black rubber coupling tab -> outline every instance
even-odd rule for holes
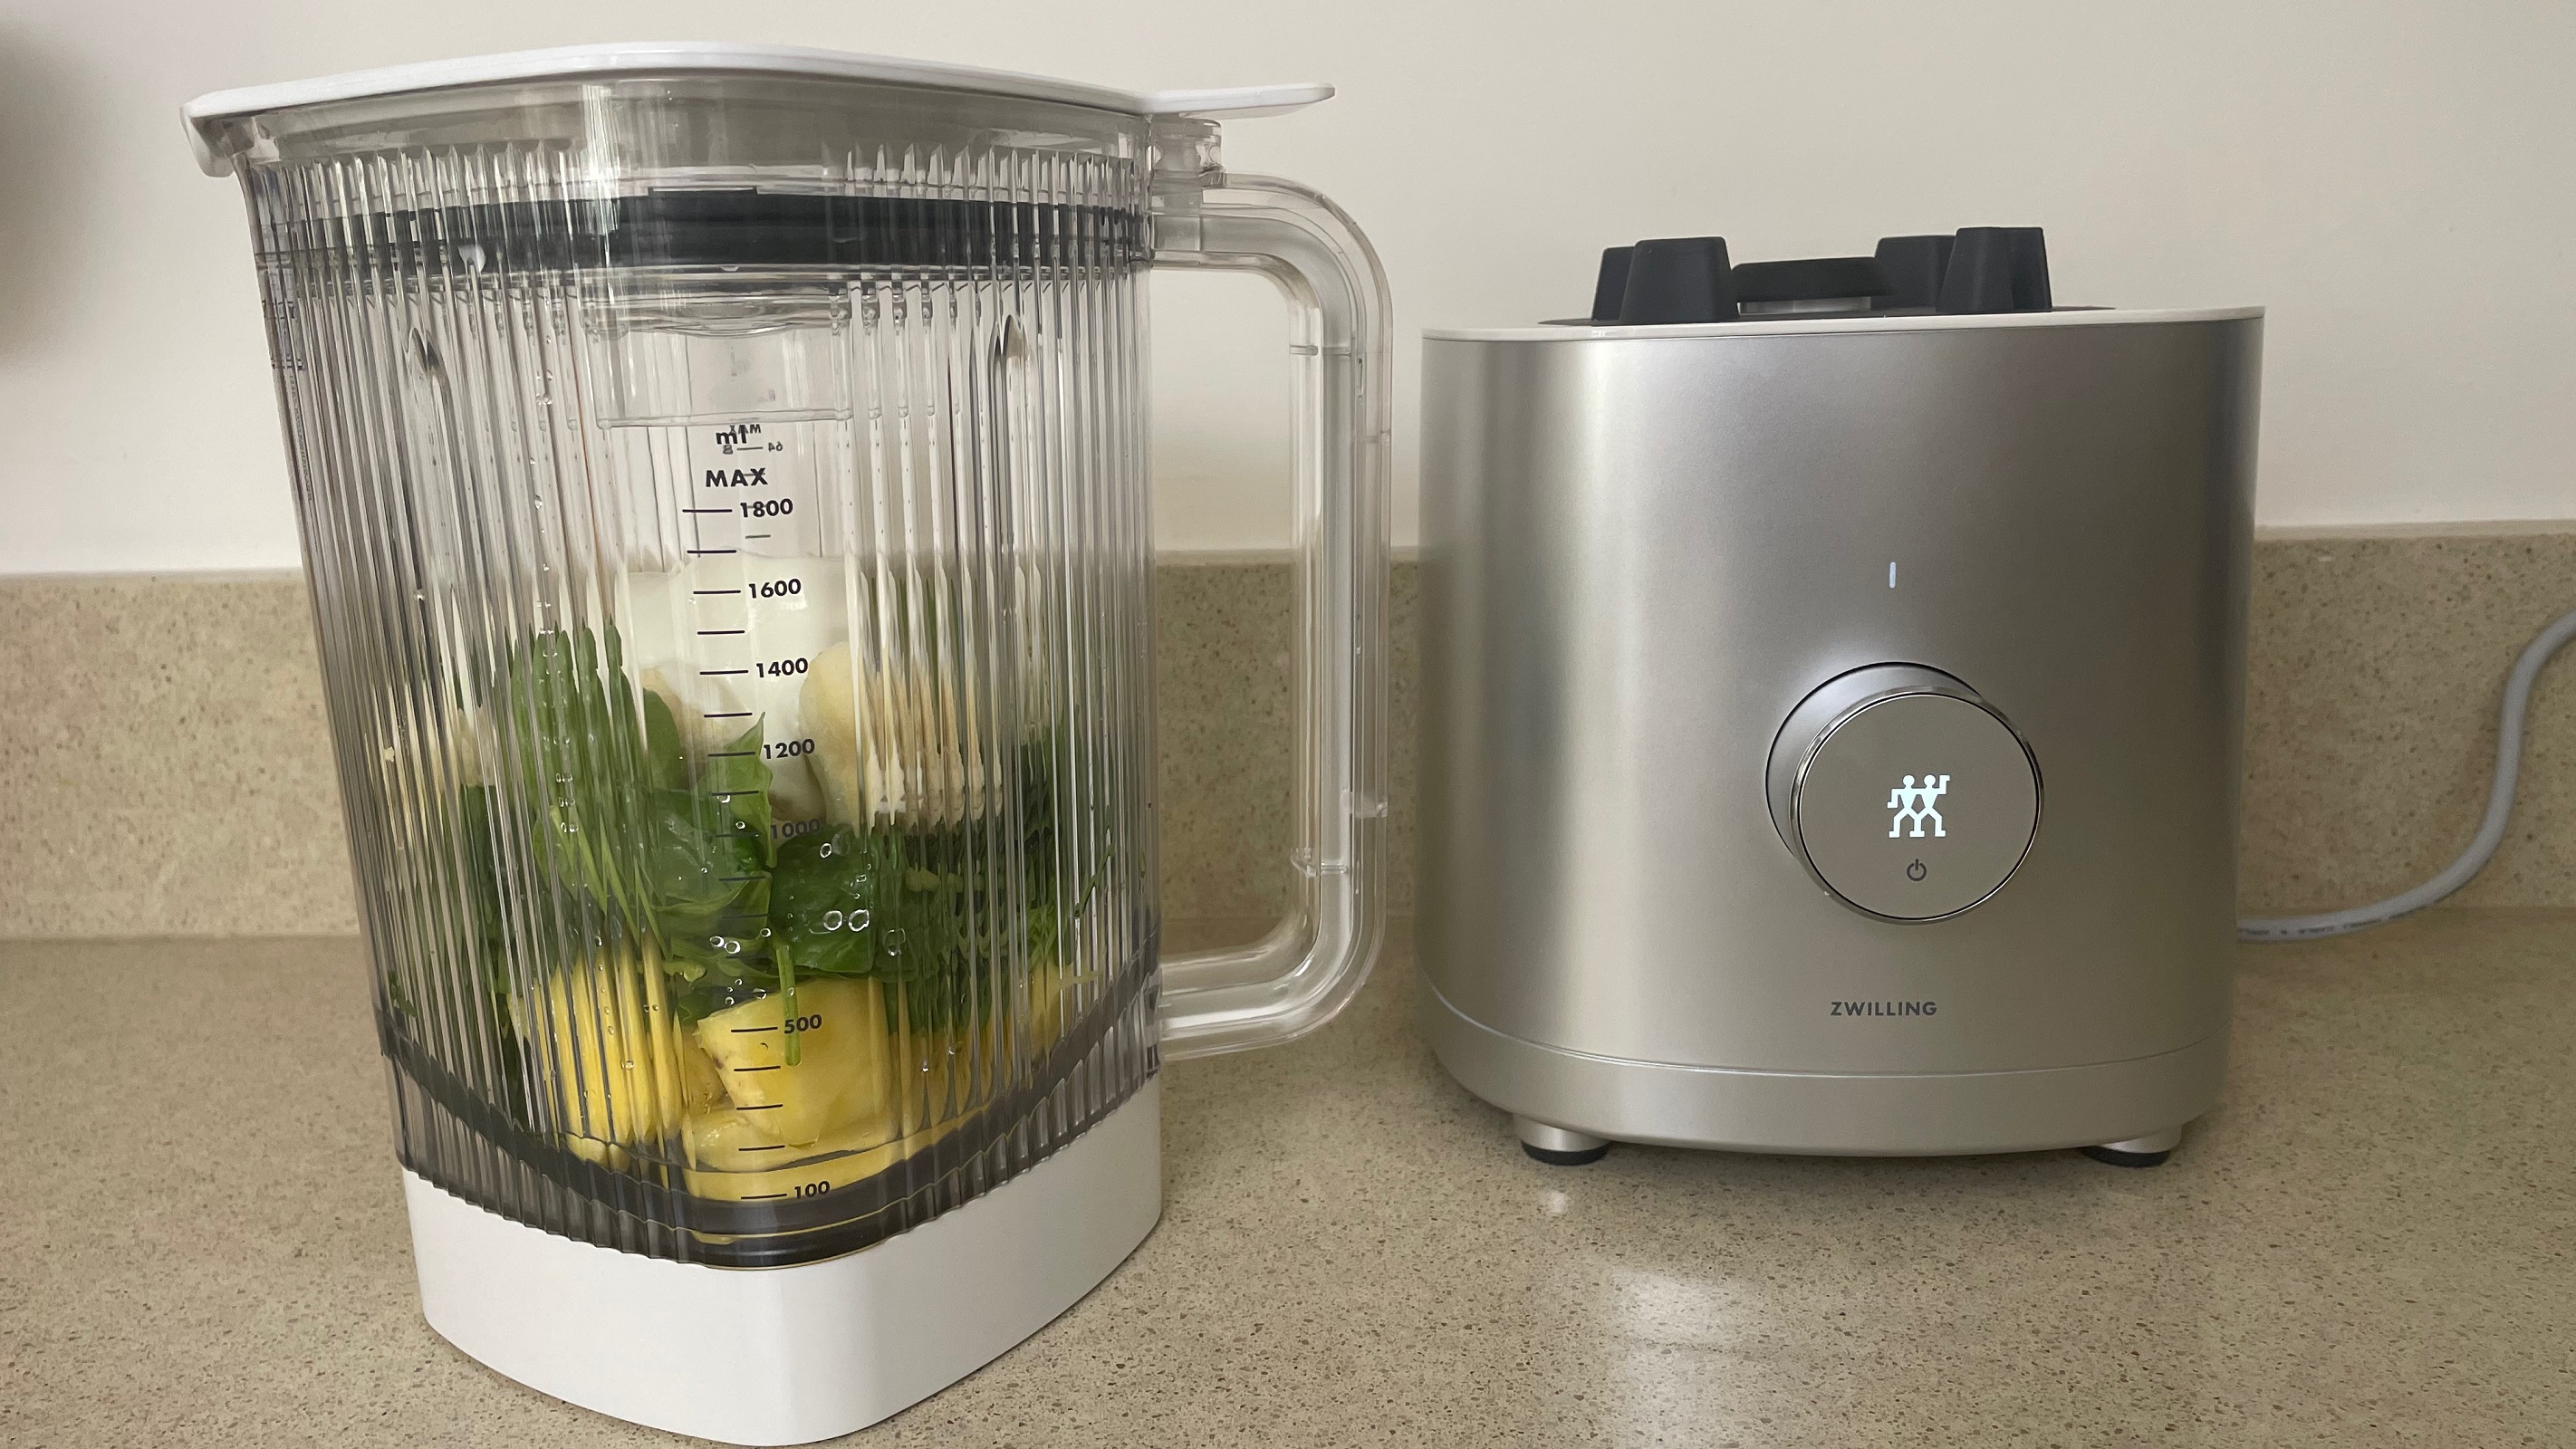
[[[1739,312],[1725,238],[1711,237],[1644,239],[1632,248],[1618,321],[1624,325],[1641,325],[1728,322],[1738,320]]]

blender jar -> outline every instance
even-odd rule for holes
[[[1386,295],[1373,255],[1348,219],[1308,190],[1223,172],[1212,116],[1290,108],[1330,93],[1316,86],[1159,96],[826,52],[694,45],[597,47],[422,66],[206,97],[187,110],[202,164],[241,179],[254,237],[402,1165],[422,1191],[579,1243],[710,1268],[793,1267],[853,1254],[999,1190],[1146,1093],[1160,1058],[1275,1042],[1322,1024],[1359,986],[1377,943],[1384,772]],[[1262,943],[1195,957],[1160,957],[1155,866],[1144,272],[1154,265],[1261,270],[1291,300],[1298,539],[1298,908]]]

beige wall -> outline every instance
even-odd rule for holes
[[[708,7],[665,0],[453,0],[431,7],[292,0],[96,0],[79,6],[0,0],[0,408],[11,429],[0,572],[271,567],[293,563],[294,544],[237,200],[190,166],[175,108],[201,90],[413,59],[601,38],[694,35],[909,53],[1148,86],[1327,78],[1343,95],[1306,116],[1240,124],[1229,146],[1236,166],[1292,174],[1331,191],[1372,231],[1396,280],[1399,327],[1525,319],[1579,309],[1598,247],[1639,236],[1724,231],[1740,258],[1860,250],[1880,233],[2034,221],[2050,227],[2061,299],[2092,302],[2253,301],[2271,305],[2261,520],[2274,526],[2575,517],[2576,276],[2565,243],[2576,231],[2576,8],[2547,4],[1641,4],[1439,6],[1412,0],[890,4],[823,0]],[[1279,543],[1276,304],[1249,291],[1199,280],[1163,291],[1159,400],[1165,545],[1191,550]],[[1397,361],[1404,400],[1399,532],[1410,536],[1412,346]]]
[[[0,695],[0,937],[344,932],[355,926],[331,755],[301,580],[283,574],[222,580],[193,577],[0,580],[0,655],[50,687]],[[2439,537],[2272,540],[2254,550],[2240,903],[2248,915],[2289,914],[2376,901],[2434,874],[2468,841],[2487,793],[2504,665],[2542,623],[2565,608],[2565,580],[2576,576],[2576,529]],[[1155,654],[1162,907],[1204,928],[1274,916],[1290,897],[1291,780],[1288,571],[1284,565],[1168,566],[1159,571]],[[2576,907],[2576,658],[2548,670],[2532,702],[2522,788],[2505,845],[2453,905]],[[1416,734],[1415,569],[1394,572],[1387,904],[1399,916],[1412,911]]]

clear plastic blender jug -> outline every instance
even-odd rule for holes
[[[972,1369],[1086,1291],[1150,1228],[1158,1202],[1151,1127],[1156,1059],[1257,1045],[1319,1026],[1355,991],[1376,949],[1384,804],[1385,283],[1356,228],[1311,191],[1222,171],[1213,116],[1289,109],[1330,94],[1319,86],[1155,96],[914,63],[774,48],[653,44],[490,57],[203,97],[187,113],[206,170],[241,178],[253,229],[426,1306],[442,1333],[508,1374],[608,1412],[714,1437],[778,1443],[856,1427]],[[1255,947],[1157,962],[1143,276],[1149,266],[1244,268],[1274,276],[1291,301],[1299,570],[1299,909]],[[731,1315],[701,1362],[652,1339],[705,1332],[706,1315]]]

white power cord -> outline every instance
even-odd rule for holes
[[[2516,789],[2528,702],[2536,679],[2551,657],[2576,636],[2576,610],[2550,623],[2521,653],[2509,678],[2503,699],[2496,765],[2484,817],[2469,846],[2439,874],[2406,892],[2371,904],[2323,914],[2238,921],[2239,941],[2276,942],[2343,934],[2382,924],[2434,904],[2462,888],[2486,865],[2504,838]]]

